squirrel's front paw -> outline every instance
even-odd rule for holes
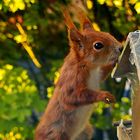
[[[112,103],[114,103],[116,100],[114,96],[110,93],[106,91],[103,91],[99,94],[101,95],[97,95],[99,96],[97,97],[99,101],[102,101],[109,104]]]

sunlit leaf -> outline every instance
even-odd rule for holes
[[[32,28],[32,26],[27,26],[27,28],[26,26],[27,30],[31,30]]]
[[[87,3],[87,7],[88,9],[92,9],[93,5],[92,1],[91,0],[87,0],[86,3]]]
[[[122,97],[121,100],[122,102],[126,103],[130,103],[130,99],[126,97]]]
[[[56,84],[60,76],[60,74],[57,70],[55,73],[54,82]]]
[[[119,8],[120,6],[121,8],[122,4],[123,0],[113,0],[114,5]]]
[[[113,6],[113,2],[110,0],[106,0],[105,2],[107,5],[108,6],[112,7]]]
[[[4,135],[0,133],[0,139],[4,139]]]
[[[33,4],[37,1],[33,0],[24,0],[26,1],[20,0],[4,0],[5,7],[6,5],[8,9],[8,10],[14,13],[19,10],[25,10],[26,6],[25,7],[26,3],[29,8],[29,4],[31,7],[31,4]],[[3,7],[1,6],[0,6],[1,8]]]
[[[50,98],[52,97],[54,89],[54,87],[48,87],[47,90],[47,97]]]
[[[6,6],[7,5],[9,4],[11,0],[3,0]]]
[[[134,7],[137,13],[140,14],[140,2],[138,2],[134,5],[136,6]]]
[[[37,1],[35,0],[30,0],[31,3],[35,3]]]
[[[18,132],[15,136],[15,137],[17,140],[22,138],[22,135],[19,133]]]
[[[24,10],[25,8],[25,4],[26,3],[22,2],[18,5],[20,10]]]
[[[6,68],[8,70],[12,70],[13,68],[13,66],[9,64],[7,64],[3,67]]]
[[[129,0],[130,5],[131,4],[135,4],[138,0]]]
[[[95,31],[100,31],[100,28],[97,23],[93,22],[95,23],[92,24]]]
[[[38,29],[38,26],[34,25],[33,28],[33,29],[37,30],[35,29]]]
[[[13,3],[11,3],[10,2],[9,7],[12,12],[16,12],[18,8],[16,7],[18,6]]]
[[[2,10],[2,4],[0,4],[0,10]]]
[[[114,106],[115,108],[119,108],[119,104],[117,103],[115,103]]]
[[[16,35],[14,38],[14,39],[17,43],[21,43],[26,41],[27,39],[27,37],[22,35]]]
[[[102,5],[103,4],[105,3],[105,0],[98,0],[98,3]]]
[[[123,115],[122,118],[124,120],[131,120],[133,118],[129,115]]]
[[[7,72],[3,69],[0,69],[0,79],[1,81],[4,77],[6,73]]]

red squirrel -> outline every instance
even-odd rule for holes
[[[80,133],[84,130],[92,112],[93,107],[93,103],[97,102],[102,101],[106,103],[111,103],[115,102],[115,98],[112,94],[107,91],[100,90],[99,88],[100,82],[106,78],[113,68],[120,54],[122,47],[121,43],[116,40],[113,36],[108,33],[102,32],[98,32],[93,29],[92,24],[85,14],[80,9],[76,9],[77,12],[80,18],[81,30],[79,31],[72,21],[69,13],[67,10],[63,10],[65,20],[68,30],[68,35],[70,46],[70,51],[65,60],[60,72],[60,76],[57,83],[56,82],[54,93],[48,104],[48,105],[35,131],[35,140],[82,140],[79,137]]]

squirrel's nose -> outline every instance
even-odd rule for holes
[[[121,46],[117,46],[119,47],[115,47],[117,48],[115,49],[117,54],[120,55],[123,50],[123,47]]]

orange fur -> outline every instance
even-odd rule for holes
[[[73,24],[67,11],[65,9],[64,14],[65,20],[68,28],[70,45],[70,51],[61,69],[60,77],[56,85],[54,93],[45,111],[45,112],[40,121],[35,132],[35,140],[76,140],[80,134],[85,128],[89,118],[92,112],[92,107],[94,102],[102,101],[108,103],[108,98],[111,104],[115,101],[115,97],[108,92],[100,90],[99,87],[101,80],[105,78],[111,70],[118,57],[120,53],[119,49],[122,45],[113,37],[110,34],[102,32],[97,32],[92,29],[90,21],[86,19],[86,23],[84,19],[82,24],[83,28],[82,32],[78,31],[78,29]],[[103,48],[99,50],[95,48],[95,44],[99,42],[103,44]]]

